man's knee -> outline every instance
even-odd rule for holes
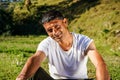
[[[34,75],[30,80],[55,80],[41,67],[40,66]]]

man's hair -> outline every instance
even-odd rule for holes
[[[61,14],[62,13],[56,10],[49,10],[51,11],[47,11],[42,17],[42,22],[41,20],[42,24],[43,24],[52,20],[57,19],[64,19],[63,15]]]

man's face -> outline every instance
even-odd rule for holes
[[[58,42],[59,41],[61,41],[67,31],[68,31],[67,26],[67,20],[65,19],[62,20],[58,19],[54,19],[56,20],[51,20],[51,21],[43,24],[44,27],[49,36],[54,39],[54,40]]]

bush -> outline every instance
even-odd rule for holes
[[[8,33],[11,33],[12,22],[12,18],[11,13],[7,11],[4,9],[0,9],[0,35],[4,34],[11,35]]]

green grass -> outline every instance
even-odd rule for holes
[[[16,76],[18,75],[22,68],[28,58],[29,57],[35,53],[33,52],[35,52],[38,45],[40,41],[44,39],[47,36],[32,36],[24,37],[26,36],[20,37],[22,36],[10,37],[2,37],[1,35],[0,40],[0,58],[1,56],[0,61],[0,80],[15,80]],[[106,63],[110,73],[110,75],[113,80],[117,80],[120,79],[120,73],[119,75],[120,69],[120,55],[115,55],[118,54],[119,54],[119,52],[111,50],[110,51],[110,46],[103,44],[104,42],[99,41],[95,41],[96,44],[99,51],[103,57]],[[89,78],[95,78],[95,69],[91,62],[89,60],[88,65],[88,72]],[[43,68],[44,66],[44,68],[48,73],[48,70],[47,59],[42,65]],[[101,45],[99,44],[100,42],[101,44]]]
[[[19,73],[25,63],[28,58],[29,57],[35,53],[38,43],[44,38],[47,36],[40,36],[36,37],[32,36],[26,37],[18,37],[20,36],[12,37],[2,37],[4,36],[0,37],[0,58],[1,56],[0,61],[0,80],[15,80],[16,77]]]

